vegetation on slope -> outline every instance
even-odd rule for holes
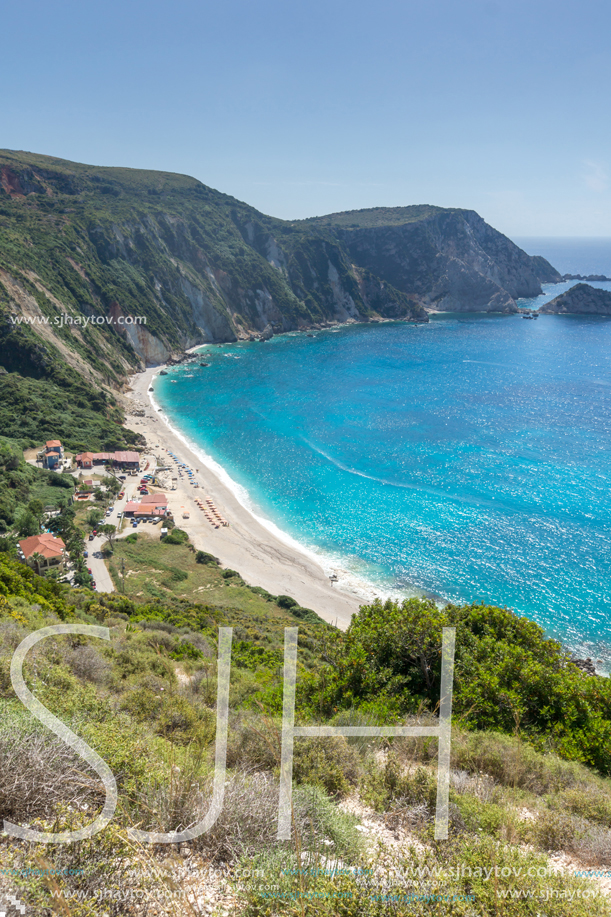
[[[77,635],[47,639],[26,661],[26,677],[35,695],[107,760],[119,782],[119,805],[111,826],[87,842],[47,848],[0,838],[0,886],[18,893],[32,914],[59,913],[88,917],[99,912],[101,894],[112,915],[130,914],[137,899],[144,914],[197,914],[203,886],[217,889],[217,902],[249,917],[285,914],[364,917],[387,914],[498,917],[535,913],[529,902],[555,917],[611,912],[595,881],[551,870],[547,854],[563,850],[585,868],[611,864],[611,782],[576,761],[567,761],[530,743],[549,728],[543,720],[529,733],[514,723],[513,736],[500,732],[509,722],[484,730],[464,729],[476,720],[457,715],[453,730],[449,841],[433,841],[437,747],[434,739],[297,739],[294,749],[295,804],[292,841],[279,843],[275,838],[280,744],[279,707],[283,629],[296,621],[273,597],[226,582],[215,563],[199,563],[186,545],[162,546],[182,573],[189,563],[213,585],[215,604],[198,604],[166,588],[164,601],[70,590],[39,577],[0,554],[0,817],[54,831],[88,824],[102,805],[103,793],[69,749],[37,723],[14,697],[8,674],[12,652],[26,633],[53,622],[102,623],[111,629],[111,644]],[[402,637],[430,623],[430,606],[413,604],[401,609],[364,607],[347,639],[351,658],[377,633],[382,647],[367,666],[380,684],[382,662],[385,697],[391,681],[404,706],[430,722],[432,706],[422,688],[422,665],[405,643],[384,641],[386,616]],[[173,830],[200,820],[209,805],[215,738],[216,635],[219,624],[235,626],[231,681],[228,770],[223,811],[211,831],[181,847],[182,858],[171,847],[146,848],[129,841],[125,832],[130,823],[154,830]],[[308,699],[337,665],[333,649],[334,629],[322,622],[300,625],[299,680]],[[499,610],[488,609],[492,631],[483,626],[484,608],[447,612],[457,626],[459,706],[461,665],[489,654]],[[361,695],[351,687],[334,695],[338,711],[310,710],[315,722],[367,724],[386,714],[385,704],[367,707],[367,678]],[[532,658],[553,662],[555,645],[516,619],[511,634],[525,654],[515,656],[525,693],[539,682]],[[477,665],[472,682],[473,712],[487,716],[507,688],[503,649],[484,669]],[[234,870],[223,889],[209,867]],[[343,868],[329,871],[330,857],[340,859]],[[428,658],[435,673],[437,663],[431,646]],[[596,686],[603,680],[581,676]]]
[[[412,205],[404,207],[384,207],[368,208],[329,214],[324,216],[308,218],[294,225],[304,224],[329,228],[356,229],[400,225],[416,222],[441,213],[458,212],[459,208],[445,208],[428,205]]]

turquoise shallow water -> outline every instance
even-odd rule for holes
[[[155,381],[155,398],[176,427],[214,458],[247,491],[255,508],[300,542],[334,558],[353,574],[389,590],[420,591],[456,601],[480,600],[507,606],[536,620],[571,647],[611,663],[611,372],[611,318],[542,316],[536,323],[512,316],[444,314],[426,325],[387,324],[275,337],[271,342],[207,347],[209,368],[179,367]]]

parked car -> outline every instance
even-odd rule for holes
[[[91,541],[95,540],[94,539],[94,534],[90,532],[88,540]]]
[[[96,590],[97,586],[95,579],[92,579],[91,583],[91,587]]]
[[[126,480],[126,475],[122,474],[124,475],[119,475],[119,479],[122,480]]]
[[[86,560],[88,557],[88,552],[86,549],[83,553],[83,556]]]
[[[88,573],[91,574],[92,574],[92,569],[88,567]]]

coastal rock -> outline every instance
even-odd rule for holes
[[[579,283],[549,302],[540,307],[539,313],[558,314],[584,314],[611,315],[611,292],[593,287],[585,283]]]
[[[611,278],[601,274],[592,274],[588,275],[574,274],[564,274],[561,279],[565,281],[572,280],[576,280],[590,282],[611,282]]]
[[[265,328],[261,334],[258,339],[261,343],[269,340],[274,337],[274,332],[270,323]]]
[[[589,656],[585,659],[575,658],[577,657],[571,657],[571,662],[582,671],[587,675],[594,676],[597,674],[593,660]]]
[[[194,359],[193,355],[186,353],[173,353],[168,357],[167,361],[167,365],[171,366],[185,364],[183,363],[189,362]]]

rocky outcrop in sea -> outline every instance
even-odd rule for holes
[[[593,287],[585,283],[578,283],[567,291],[539,308],[539,313],[564,314],[586,314],[611,315],[611,292]]]

